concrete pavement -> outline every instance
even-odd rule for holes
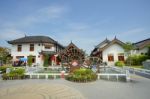
[[[149,79],[134,75],[132,75],[132,81],[130,82],[115,82],[102,80],[98,80],[94,82],[86,83],[76,83],[60,79],[56,80],[30,80],[32,79],[26,80],[20,80],[4,81],[0,81],[0,99],[10,99],[10,95],[11,97],[11,99],[15,98],[13,99],[27,99],[27,97],[29,97],[28,99],[53,99],[149,99],[150,95],[149,93],[150,91],[150,79]],[[21,98],[22,96],[26,98]]]

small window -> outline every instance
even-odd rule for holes
[[[118,56],[118,61],[124,61],[124,56]]]
[[[45,44],[45,49],[51,49],[52,46],[46,45]]]
[[[24,58],[24,56],[16,56],[16,59]]]
[[[119,53],[118,56],[118,61],[124,61],[124,53]]]
[[[30,51],[34,51],[34,44],[30,44]]]
[[[17,47],[18,52],[21,52],[22,50],[22,45],[18,45],[18,49]]]
[[[114,56],[111,54],[108,55],[108,60],[109,62],[113,62],[114,60]]]

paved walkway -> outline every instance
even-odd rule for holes
[[[5,82],[5,85],[4,82],[1,82],[1,87],[2,85],[4,86],[0,88],[0,99],[85,99],[81,94],[81,93],[74,89],[62,84],[57,84],[53,83],[49,84],[47,80],[46,82],[48,83],[43,83],[45,82],[44,79],[42,83],[42,81],[31,80],[27,81],[29,80],[24,80],[20,81],[9,81]]]
[[[64,80],[59,79],[57,80],[20,80],[4,81],[0,81],[0,99],[149,99],[150,95],[150,79],[145,78],[134,75],[132,75],[132,82],[126,82],[128,83],[122,82],[116,82],[101,80],[97,80],[96,82],[86,83],[77,83],[71,82]]]

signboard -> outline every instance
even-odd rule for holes
[[[77,61],[73,61],[72,64],[72,66],[78,66],[78,65]]]

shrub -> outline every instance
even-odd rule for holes
[[[147,55],[133,55],[129,57],[128,57],[126,61],[126,63],[130,63],[130,65],[142,65],[142,62],[148,59],[150,59],[150,57]]]
[[[77,82],[87,82],[96,80],[97,78],[96,74],[91,70],[89,69],[76,69],[74,72],[69,74],[66,78],[67,80]]]
[[[120,67],[125,66],[124,62],[122,61],[117,61],[115,64],[115,66],[119,66]]]
[[[9,68],[14,68],[11,66],[0,66],[0,71],[2,71],[2,73],[6,73],[6,69]]]
[[[25,69],[19,68],[20,69],[11,70],[10,73],[4,73],[2,76],[3,80],[5,80],[10,79],[8,80],[16,79],[20,79],[24,78]]]

